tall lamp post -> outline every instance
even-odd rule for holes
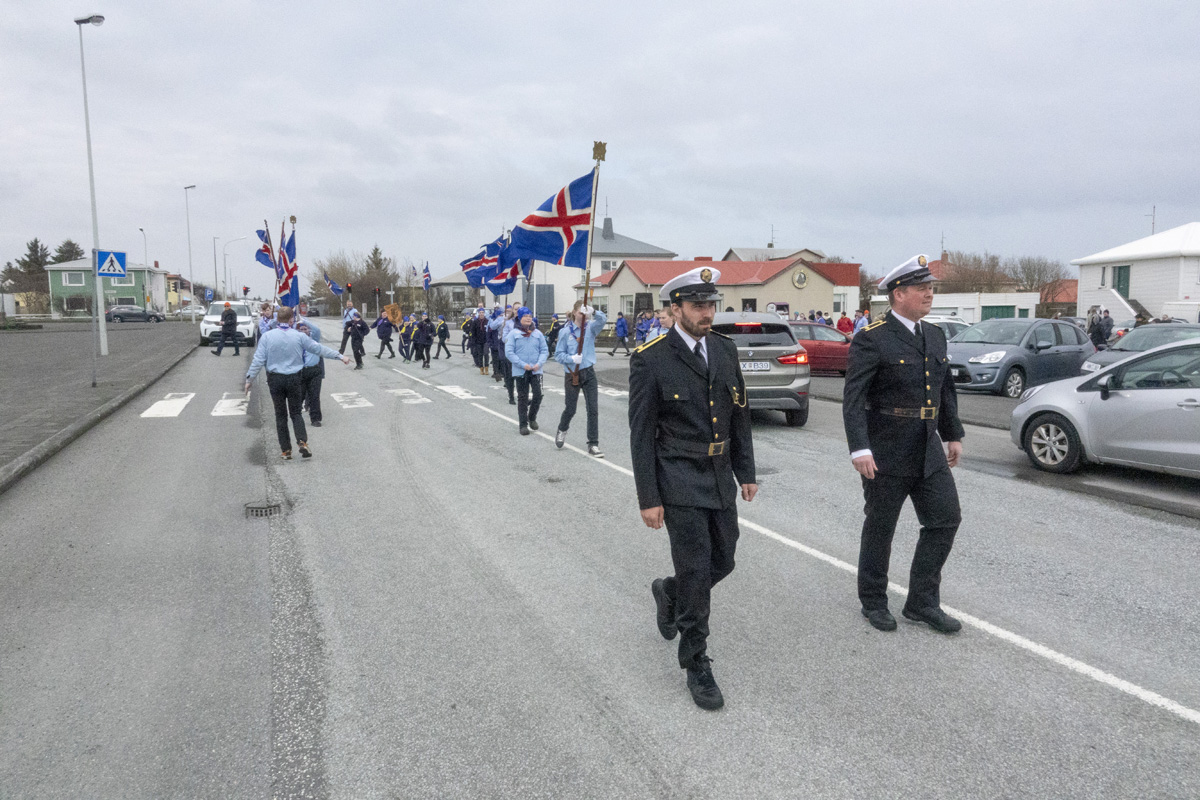
[[[218,274],[218,268],[216,244],[220,237],[214,236],[213,239],[214,276],[214,286],[213,284],[214,299],[216,299],[216,293],[221,284]]]
[[[144,242],[144,266],[146,267],[145,276],[143,283],[144,296],[148,293],[144,290],[150,289],[149,284],[152,274],[149,267],[148,256],[148,244],[146,234],[143,227],[139,227],[139,231],[142,233]]]
[[[188,185],[184,187],[185,197],[185,211],[187,222],[188,259],[189,267],[189,281],[191,298],[189,305],[191,313],[191,322],[195,323],[196,290],[195,290],[191,240],[190,231],[190,208],[188,202],[188,190],[196,188],[196,185]]]
[[[93,242],[92,255],[95,290],[94,328],[97,348],[100,356],[108,356],[107,335],[103,301],[102,280],[96,273],[98,269],[97,257],[99,244],[98,223],[92,149],[90,134],[90,119],[86,86],[86,74],[82,33],[84,24],[99,26],[105,21],[102,15],[91,15],[73,20],[79,29],[81,65],[85,118],[85,131],[87,147],[88,166],[91,206]],[[92,387],[97,386],[96,375],[97,366],[94,355]]]
[[[243,236],[228,241],[222,248],[223,260],[225,275],[225,299],[228,300],[230,282],[230,278],[228,270],[227,257],[227,247],[234,242],[247,239],[249,237]]]

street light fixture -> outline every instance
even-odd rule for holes
[[[101,286],[102,279],[96,273],[98,269],[97,258],[99,242],[98,223],[92,149],[90,134],[90,120],[86,84],[86,73],[82,32],[84,24],[101,25],[105,18],[100,15],[92,15],[74,20],[78,27],[80,44],[81,66],[85,119],[85,131],[87,150],[93,238],[92,260],[95,291],[94,327],[97,350],[100,356],[108,356],[106,323],[103,316],[104,312],[103,294]],[[97,385],[96,374],[97,370],[96,357],[94,353],[92,388]]]
[[[185,212],[187,220],[187,238],[188,244],[190,300],[189,305],[191,320],[193,324],[196,320],[195,313],[196,295],[194,281],[194,274],[192,260],[192,251],[190,231],[190,208],[188,202],[188,190],[196,188],[196,185],[188,185],[184,187],[185,197]]]
[[[224,299],[229,300],[228,291],[230,284],[230,277],[228,272],[227,255],[227,247],[234,242],[247,239],[247,235],[230,240],[224,245],[222,250],[223,256],[223,262],[225,274],[225,286]]]
[[[144,290],[149,288],[149,282],[152,274],[149,267],[148,256],[148,246],[146,234],[143,227],[139,227],[139,231],[142,233],[144,242],[144,266],[146,267],[145,276],[143,283],[143,288]]]

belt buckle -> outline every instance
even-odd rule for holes
[[[708,450],[708,455],[711,456],[723,455],[725,444],[725,442],[709,443]]]
[[[920,419],[924,420],[935,419],[937,410],[935,407],[923,407],[919,409],[920,411]]]

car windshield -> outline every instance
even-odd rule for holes
[[[243,304],[231,304],[231,307],[238,316],[250,316],[249,308]],[[209,309],[209,315],[213,315],[220,316],[224,310],[224,302],[212,304]]]
[[[788,324],[781,321],[777,324],[770,323],[744,322],[728,324],[716,324],[712,325],[712,331],[731,337],[739,347],[787,346],[796,343]]]
[[[988,320],[979,323],[967,329],[954,338],[955,343],[980,343],[1010,345],[1018,345],[1029,328],[1029,322],[1022,320]]]
[[[1200,328],[1183,328],[1172,325],[1152,325],[1135,329],[1117,341],[1110,349],[1118,351],[1142,352],[1161,345],[1200,337]]]

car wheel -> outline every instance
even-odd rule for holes
[[[148,317],[148,322],[155,323],[161,322],[160,321],[160,319],[156,317],[150,317],[149,319]]]
[[[1032,464],[1039,469],[1055,473],[1069,473],[1078,469],[1082,461],[1082,447],[1074,427],[1063,417],[1057,414],[1045,414],[1035,418],[1027,427],[1023,442],[1025,450]]]
[[[1018,367],[1013,367],[1006,374],[1001,387],[1001,392],[1006,396],[1012,398],[1019,398],[1025,390],[1025,377],[1022,371]]]
[[[113,316],[112,318],[112,322],[117,323],[122,323],[123,321],[123,317],[119,316]]]
[[[807,406],[801,409],[791,410],[785,411],[786,424],[790,427],[800,427],[806,424],[808,416],[808,410]]]

